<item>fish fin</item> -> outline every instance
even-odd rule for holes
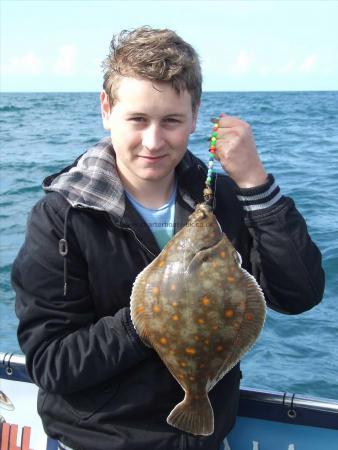
[[[202,435],[207,436],[213,433],[214,429],[214,416],[212,407],[209,399],[206,393],[197,400],[193,400],[190,395],[186,392],[183,401],[176,405],[169,415],[167,419],[168,424],[181,430],[196,435]]]
[[[238,337],[240,346],[242,347],[241,356],[249,350],[254,345],[264,325],[266,314],[266,302],[261,288],[254,277],[244,269],[241,269],[247,283],[246,290],[246,304],[241,327],[241,332]]]
[[[239,334],[237,340],[234,344],[233,351],[224,362],[224,363],[220,369],[218,375],[213,381],[209,389],[212,389],[219,380],[235,366],[245,353],[247,353],[257,340],[260,333],[264,325],[266,313],[266,305],[263,292],[261,288],[254,277],[248,272],[245,269],[241,268],[246,284],[246,305]],[[238,350],[240,347],[240,353]]]
[[[147,278],[147,271],[144,270],[140,273],[137,276],[134,283],[130,299],[130,307],[131,319],[135,329],[143,343],[147,346],[153,348],[149,342],[148,337],[147,322],[150,320],[146,316],[144,309],[140,300],[145,298],[145,290],[144,285]],[[144,281],[144,283],[141,282]]]

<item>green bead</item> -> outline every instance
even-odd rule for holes
[[[217,138],[218,136],[219,135],[215,132],[213,132],[212,134],[212,138],[213,137]]]
[[[207,178],[207,183],[210,184],[212,180],[212,179],[209,175]]]
[[[211,140],[212,142],[216,142],[216,137],[212,137]]]

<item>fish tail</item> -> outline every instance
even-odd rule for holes
[[[189,393],[186,393],[183,401],[176,405],[167,418],[167,423],[172,426],[195,435],[204,435],[206,436],[212,434],[214,430],[214,419],[213,410],[206,392],[204,395],[200,395],[198,399],[193,399]]]

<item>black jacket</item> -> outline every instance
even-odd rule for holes
[[[113,179],[103,181],[99,175],[95,188],[88,194],[88,187],[96,176],[86,172],[88,159],[81,170],[76,171],[83,158],[60,173],[45,180],[45,189],[50,191],[34,207],[29,218],[26,239],[13,265],[12,280],[16,293],[16,310],[19,320],[18,339],[27,361],[27,369],[32,379],[39,387],[38,410],[47,434],[78,450],[131,450],[216,449],[234,425],[238,403],[240,376],[239,365],[235,366],[209,393],[215,416],[215,432],[209,437],[199,437],[184,433],[168,425],[166,418],[175,405],[183,399],[183,391],[153,350],[143,344],[132,325],[129,306],[131,289],[136,276],[160,251],[150,230],[122,193],[120,183],[112,166]],[[318,303],[322,297],[324,281],[320,253],[308,235],[305,223],[291,199],[282,197],[270,207],[250,213],[245,212],[236,195],[236,187],[226,175],[217,177],[215,213],[223,229],[241,255],[243,267],[254,274],[263,289],[269,306],[284,313],[295,314],[309,309]],[[201,202],[206,169],[200,161],[188,152],[177,169],[178,189],[176,208],[176,231],[185,224],[196,202]],[[106,141],[97,148],[113,156],[113,150]]]

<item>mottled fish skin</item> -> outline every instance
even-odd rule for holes
[[[185,398],[170,414],[167,420],[169,424],[193,434],[208,435],[213,432],[213,413],[207,393],[239,360],[243,355],[255,342],[264,324],[266,306],[263,294],[255,279],[240,266],[240,259],[236,250],[221,229],[209,206],[200,203],[188,220],[188,224],[173,237],[155,260],[144,269],[136,278],[131,295],[131,317],[136,330],[144,341],[154,348],[166,366],[185,391]]]

